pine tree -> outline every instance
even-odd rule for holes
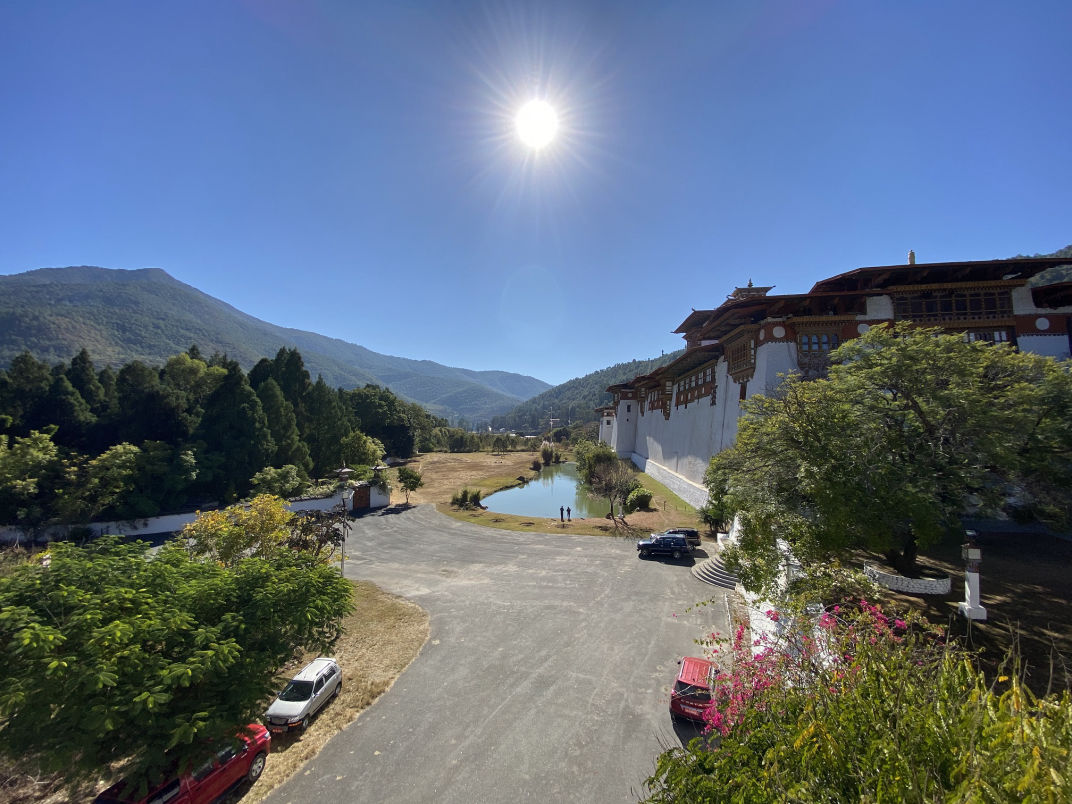
[[[312,467],[308,446],[300,439],[293,407],[284,397],[276,381],[268,376],[257,389],[257,395],[261,402],[275,446],[275,451],[270,462],[270,466],[279,467],[289,464],[296,466],[304,473],[308,473]]]

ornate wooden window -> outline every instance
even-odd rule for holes
[[[935,323],[959,320],[998,319],[1012,317],[1012,304],[1010,292],[1005,289],[954,289],[895,294],[893,298],[895,318],[927,323]]]
[[[730,374],[739,381],[744,374],[750,377],[755,367],[755,355],[756,351],[754,338],[746,337],[726,347],[725,353]]]
[[[828,329],[824,330],[798,330],[797,341],[797,366],[801,374],[807,379],[813,379],[826,376],[829,368],[829,352],[838,347],[840,343],[839,335],[834,331]]]
[[[1004,343],[1014,343],[1014,339],[1010,332],[1007,328],[996,328],[992,329],[972,329],[964,332],[964,339],[969,342]]]
[[[839,338],[836,333],[826,332],[812,332],[810,333],[801,333],[798,337],[798,354],[802,355],[817,354],[825,354],[832,350],[837,348],[839,344]]]

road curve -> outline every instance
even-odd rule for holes
[[[698,651],[692,640],[714,630],[728,631],[723,592],[694,579],[687,564],[638,560],[633,541],[606,537],[517,533],[470,525],[439,514],[431,505],[369,515],[355,522],[348,541],[346,576],[373,582],[422,606],[430,615],[430,640],[393,687],[266,800],[273,804],[315,802],[618,802],[638,800],[661,748],[686,741],[696,732],[672,726],[666,707],[678,657]],[[688,607],[715,594],[716,604],[686,612]]]

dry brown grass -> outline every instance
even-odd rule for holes
[[[539,457],[538,452],[509,452],[501,455],[486,453],[426,453],[409,461],[407,465],[421,472],[424,485],[410,495],[410,503],[449,503],[452,496],[464,488],[478,489],[485,495],[518,484],[518,477],[532,478],[534,474],[531,468],[531,462]],[[404,503],[404,494],[396,488],[392,493],[392,504]]]
[[[309,759],[316,755],[329,740],[341,731],[388,689],[418,654],[429,634],[429,615],[415,604],[381,590],[371,582],[354,582],[356,610],[344,622],[344,632],[333,653],[343,670],[343,688],[337,699],[325,707],[306,731],[274,736],[270,758],[261,777],[241,799],[242,803],[259,801],[298,770]],[[298,670],[315,655],[309,653],[284,668],[280,675],[283,680]]]
[[[411,460],[409,465],[421,472],[424,486],[410,496],[410,503],[434,503],[440,512],[457,519],[495,528],[518,531],[570,533],[580,535],[604,535],[637,538],[672,527],[695,527],[703,530],[697,512],[648,475],[637,473],[644,486],[654,492],[653,510],[635,512],[626,517],[626,524],[614,523],[605,518],[577,519],[564,523],[557,518],[537,518],[517,516],[482,510],[459,510],[450,506],[450,499],[464,488],[481,491],[483,496],[520,484],[519,478],[531,479],[535,476],[530,463],[539,457],[538,452],[511,452],[500,455],[485,453],[430,453]],[[391,501],[396,504],[403,501],[402,493],[395,491]]]

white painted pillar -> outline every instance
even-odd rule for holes
[[[987,617],[986,609],[981,604],[981,599],[979,589],[979,572],[965,571],[965,600],[958,604],[958,609],[967,619],[985,621]]]
[[[962,556],[966,563],[965,580],[965,600],[958,604],[958,609],[967,619],[985,621],[987,617],[986,609],[982,606],[979,588],[979,566],[981,562],[981,550],[975,545],[974,540],[976,533],[970,530],[965,533],[968,537],[968,542],[962,545]]]

